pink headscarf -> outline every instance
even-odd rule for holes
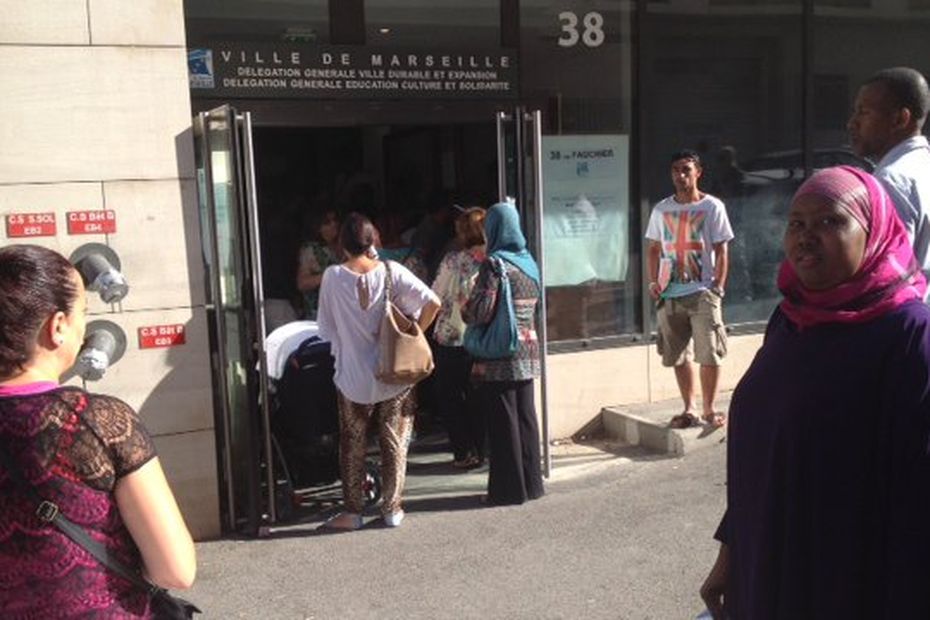
[[[816,291],[805,288],[787,258],[781,263],[777,285],[784,296],[780,309],[801,328],[824,323],[861,323],[884,314],[912,299],[923,299],[928,284],[919,269],[904,227],[886,191],[872,175],[851,166],[839,166],[817,172],[801,185],[792,200],[812,193],[837,203],[862,225],[867,235],[863,260],[857,272],[848,280],[829,290]]]

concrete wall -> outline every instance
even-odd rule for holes
[[[132,290],[120,306],[109,307],[92,294],[89,319],[105,318],[121,325],[130,340],[126,356],[90,389],[119,396],[138,409],[154,437],[165,468],[192,532],[198,539],[217,535],[220,530],[212,397],[193,154],[182,0],[0,0],[0,85],[0,145],[0,218],[12,213],[56,213],[58,236],[10,241],[0,229],[0,244],[30,240],[68,254],[87,242],[105,243],[118,253]],[[65,217],[67,211],[112,209],[118,218],[116,234],[68,236]],[[139,349],[137,335],[138,327],[180,323],[186,325],[186,345],[164,349]]]
[[[548,376],[550,431],[553,438],[569,437],[597,417],[604,406],[650,402],[680,398],[673,370],[662,366],[654,344],[623,348],[550,355],[547,368]],[[728,343],[729,351],[723,368],[720,386],[721,392],[733,389],[751,362],[762,341],[762,335],[729,337]]]

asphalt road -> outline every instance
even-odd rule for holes
[[[383,529],[373,522],[357,533],[318,535],[310,524],[277,532],[272,537],[255,540],[224,540],[199,544],[199,579],[188,596],[205,610],[204,618],[307,619],[531,618],[690,619],[703,609],[697,591],[716,554],[716,544],[711,537],[724,505],[725,444],[719,444],[680,459],[661,458],[638,452],[621,452],[624,456],[594,461],[580,468],[558,466],[545,498],[519,507],[481,507],[473,485],[464,484],[458,496],[448,488],[438,496],[416,496],[406,502],[407,519],[399,529]]]

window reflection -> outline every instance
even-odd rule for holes
[[[453,48],[498,47],[500,43],[500,11],[499,0],[428,0],[365,0],[366,41],[370,45]]]
[[[708,2],[649,3],[643,40],[643,149],[642,175],[646,210],[673,191],[669,175],[668,156],[682,148],[696,149],[705,163],[701,189],[723,199],[736,237],[730,244],[730,273],[724,314],[729,324],[766,320],[780,297],[774,282],[782,254],[781,243],[784,216],[791,196],[803,177],[801,142],[803,98],[801,0],[752,1],[748,0],[715,0]]]
[[[630,177],[632,112],[631,101],[631,3],[619,1],[568,0],[557,4],[532,0],[520,2],[521,38],[521,93],[526,104],[543,111],[544,242],[547,286],[548,334],[551,341],[578,340],[641,332],[641,296],[639,250],[637,215],[631,207]]]
[[[184,0],[188,44],[195,44],[218,39],[259,42],[329,43],[329,0],[302,0],[298,2],[283,0]]]
[[[876,71],[888,67],[906,65],[930,76],[930,39],[926,36],[930,28],[930,4],[925,0],[910,0],[906,2],[891,0],[873,0],[862,3],[842,3],[846,10],[835,8],[839,5],[836,0],[815,0],[814,55],[814,99],[817,109],[813,140],[817,149],[848,149],[849,141],[846,126],[859,85]]]

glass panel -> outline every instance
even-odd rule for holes
[[[814,55],[813,59],[815,112],[813,142],[816,149],[815,167],[847,163],[868,168],[872,166],[852,153],[846,126],[859,87],[863,81],[880,69],[897,66],[911,66],[926,76],[930,75],[930,15],[927,2],[884,0],[860,3],[832,0],[815,0]]]
[[[215,285],[212,303],[216,342],[215,350],[219,355],[221,389],[219,397],[224,398],[227,417],[223,422],[228,427],[226,464],[231,468],[226,474],[232,480],[234,509],[239,519],[245,518],[254,523],[257,509],[257,459],[254,446],[254,435],[248,374],[253,366],[247,335],[246,308],[243,299],[246,277],[243,236],[239,205],[236,144],[233,111],[226,106],[208,114],[204,130],[209,160],[204,162],[198,147],[198,178],[202,180],[200,189],[202,228],[214,237],[207,247],[216,249],[216,257],[208,260],[209,276]]]
[[[473,49],[483,47],[500,47],[500,0],[431,0],[427,3],[420,0],[365,0],[366,39],[370,46],[394,46],[434,48],[438,46],[453,49],[458,48]]]
[[[192,46],[213,40],[226,40],[272,42],[329,43],[329,23],[328,0],[184,0],[188,46]]]
[[[515,198],[519,194],[517,178],[516,123],[514,119],[515,109],[503,113],[503,118],[498,119],[498,188],[498,197]]]
[[[521,79],[523,96],[529,106],[543,110],[543,218],[549,337],[551,342],[612,336],[640,331],[641,297],[638,233],[630,199],[630,136],[632,124],[631,91],[631,3],[617,0],[568,0],[554,9],[551,4],[537,0],[521,1]]]
[[[781,243],[784,215],[791,196],[803,176],[802,139],[802,1],[741,1],[649,3],[642,37],[643,101],[649,104],[643,112],[642,151],[643,214],[648,214],[653,204],[673,193],[669,156],[684,148],[696,150],[704,161],[701,189],[724,200],[735,237],[730,244],[730,270],[724,314],[728,324],[767,320],[779,298],[775,281],[782,254]]]

